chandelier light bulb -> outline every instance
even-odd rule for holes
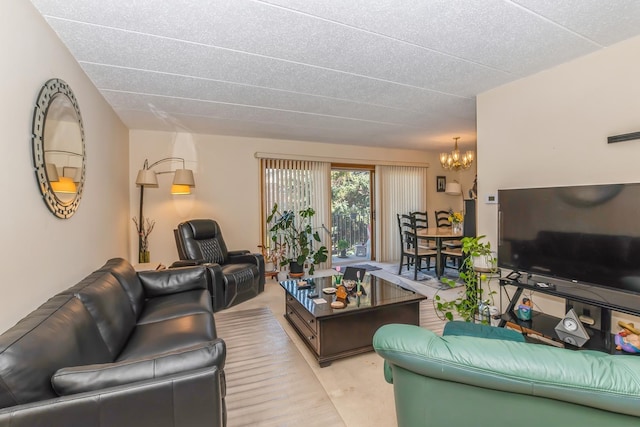
[[[440,153],[440,163],[443,168],[456,171],[462,169],[468,169],[473,162],[474,158],[474,151],[467,151],[461,157],[460,151],[458,147],[458,141],[459,137],[454,137],[454,150],[450,153]]]

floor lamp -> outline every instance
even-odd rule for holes
[[[193,171],[185,168],[185,162],[184,158],[174,157],[167,157],[150,164],[147,158],[144,162],[143,168],[138,171],[136,183],[140,188],[140,204],[138,230],[139,242],[139,262],[148,261],[140,259],[143,255],[143,243],[144,223],[143,208],[144,190],[145,186],[158,188],[157,174],[175,173],[171,190],[171,194],[176,195],[186,195],[191,194],[191,188],[195,186]],[[151,169],[161,164],[170,162],[182,162],[182,168],[171,170],[157,172]]]

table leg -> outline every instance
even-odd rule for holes
[[[436,273],[437,279],[440,279],[443,273],[442,269],[441,260],[442,239],[437,237],[435,238],[436,246]]]

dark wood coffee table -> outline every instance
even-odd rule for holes
[[[286,280],[279,283],[285,290],[286,313],[285,317],[315,356],[321,368],[327,366],[334,360],[366,352],[373,351],[372,338],[377,329],[385,324],[396,323],[419,325],[419,303],[427,297],[403,288],[386,280],[367,274],[362,285],[365,294],[360,297],[350,297],[348,306],[341,309],[334,309],[329,305],[336,297],[332,294],[324,294],[322,288],[332,287],[332,277],[314,278],[315,289],[298,289],[298,280]],[[317,304],[308,295],[315,290],[326,303]]]

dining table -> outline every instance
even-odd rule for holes
[[[430,240],[434,240],[436,247],[436,275],[438,279],[443,275],[444,269],[444,261],[441,256],[444,242],[450,240],[460,240],[463,236],[462,230],[454,232],[452,227],[431,227],[417,230],[416,234],[418,238]]]

